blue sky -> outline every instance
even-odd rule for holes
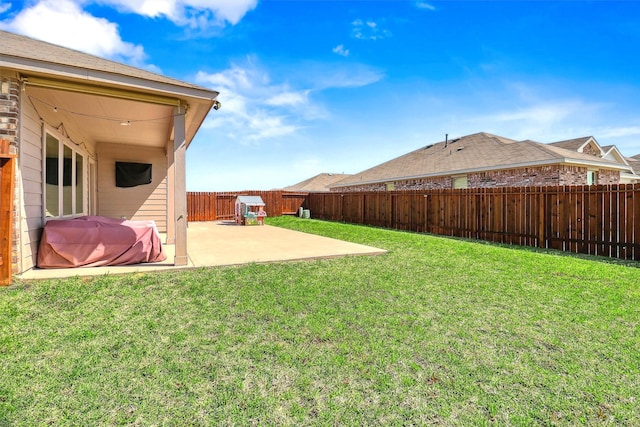
[[[221,110],[212,111],[187,152],[187,187],[189,191],[216,191],[281,188],[323,172],[355,173],[428,144],[483,131],[510,138],[550,142],[591,135],[602,145],[616,145],[625,156],[640,154],[640,1],[571,1],[259,0],[43,0],[0,2],[0,28],[130,64],[220,91]]]

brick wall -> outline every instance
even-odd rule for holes
[[[12,147],[12,153],[17,153],[18,128],[19,106],[20,86],[17,80],[4,77],[0,77],[0,139],[5,139],[9,140]]]
[[[468,188],[510,187],[547,186],[580,185],[587,185],[587,168],[583,167],[564,165],[551,165],[547,166],[490,171],[468,174]],[[453,177],[438,177],[396,181],[394,185],[394,190],[419,190],[448,189],[453,187]],[[385,191],[387,186],[383,183],[336,188],[332,188],[331,191],[344,192],[377,191]],[[620,182],[620,173],[616,171],[603,171],[597,172],[597,184],[616,184]]]
[[[19,128],[20,84],[17,79],[0,76],[0,139],[8,140],[10,144],[10,153],[18,154]],[[14,273],[18,271],[19,259],[20,224],[19,219],[19,201],[17,197],[19,182],[16,178],[16,187],[14,190],[14,216],[12,236],[12,269]]]
[[[587,181],[587,169],[573,166],[557,165],[534,167],[525,168],[491,171],[474,174],[470,174],[468,179],[470,188],[505,187],[547,186],[568,185],[584,185]]]
[[[337,192],[351,192],[374,191],[387,191],[386,183],[375,183],[373,184],[367,184],[351,186],[349,187],[331,188],[330,191]]]
[[[439,177],[420,179],[414,179],[410,180],[398,181],[395,184],[395,190],[427,190],[447,188],[452,188],[453,185],[451,177],[447,176],[448,177]]]
[[[584,154],[588,154],[596,157],[600,157],[600,151],[596,149],[596,147],[591,144],[589,144],[583,148],[583,152]]]
[[[618,171],[603,170],[597,172],[597,176],[596,178],[597,184],[605,185],[610,184],[620,184],[620,172]]]

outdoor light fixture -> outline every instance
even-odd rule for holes
[[[221,108],[221,104],[218,100],[214,100],[213,105],[213,109],[216,110],[220,109]]]

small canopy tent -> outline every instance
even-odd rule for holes
[[[262,225],[267,213],[264,210],[265,204],[260,196],[238,196],[235,205],[235,220],[236,224],[249,225],[259,224]]]

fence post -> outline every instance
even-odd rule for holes
[[[544,187],[539,187],[538,216],[538,247],[543,248],[547,248],[545,231],[546,229],[546,206],[545,202],[546,198],[545,196]]]

